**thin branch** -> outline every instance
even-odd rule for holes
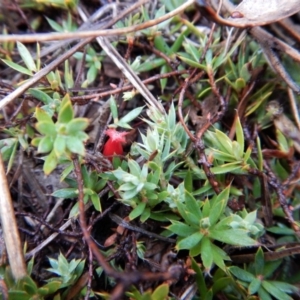
[[[1,226],[2,224],[4,238],[8,256],[11,269],[14,279],[18,280],[22,278],[27,275],[26,267],[25,263],[19,234],[12,201],[5,172],[5,169],[1,153],[0,155],[0,208]]]
[[[125,35],[132,32],[135,32],[152,27],[165,21],[181,13],[195,2],[195,0],[188,0],[176,9],[170,12],[159,18],[152,20],[146,22],[141,24],[127,27],[121,29],[99,30],[83,31],[63,33],[34,34],[27,34],[19,35],[15,34],[7,35],[0,35],[0,42],[11,41],[17,41],[25,43],[39,42],[46,41],[61,40],[78,38],[86,38],[105,37],[118,35]],[[141,2],[138,2],[138,6],[140,6]],[[142,2],[146,2],[145,0]]]
[[[114,90],[108,90],[104,91],[104,92],[81,96],[75,96],[71,97],[71,101],[76,103],[80,105],[83,105],[87,103],[87,100],[98,98],[100,99],[105,97],[121,93],[130,90],[134,89],[133,85],[129,84],[119,88],[115,88]],[[155,75],[144,80],[141,81],[145,84],[147,84],[164,78],[168,78],[172,76],[186,74],[189,72],[186,70],[175,70],[177,71],[172,71],[168,73],[160,74]],[[83,92],[86,90],[82,89],[78,90]],[[93,100],[94,102],[98,102],[98,100]],[[76,91],[76,88],[71,90]]]
[[[93,38],[89,38],[80,42],[65,53],[56,59],[44,68],[37,72],[35,75],[14,91],[0,101],[0,109],[4,108],[7,104],[23,94],[28,89],[35,84],[50,72],[55,69],[58,65],[62,63],[71,56],[77,51],[93,40]],[[104,26],[104,28],[110,27],[141,5],[146,0],[142,0],[133,5],[122,13],[120,15]],[[4,36],[0,36],[0,39]]]

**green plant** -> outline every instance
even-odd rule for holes
[[[58,259],[49,258],[49,262],[51,266],[51,268],[46,269],[50,272],[54,273],[59,276],[60,286],[59,288],[63,288],[68,287],[74,284],[79,279],[83,272],[85,261],[83,260],[77,259],[73,259],[69,262],[68,262],[61,252],[58,257]],[[54,277],[49,280],[49,283],[53,281],[57,281],[57,278]]]
[[[84,142],[88,139],[88,135],[83,130],[87,128],[88,124],[88,120],[85,118],[74,118],[74,112],[68,93],[62,100],[60,106],[57,119],[55,123],[47,112],[40,108],[36,108],[35,116],[38,121],[35,126],[37,130],[42,136],[34,138],[31,144],[38,148],[38,153],[49,153],[45,159],[44,168],[45,174],[50,174],[56,167],[60,159],[70,159],[72,153],[76,153],[84,157],[85,151]]]
[[[15,300],[19,299],[26,300],[30,300],[34,299],[41,300],[45,297],[50,296],[57,292],[61,285],[61,280],[53,279],[52,281],[45,284],[40,287],[39,288],[29,275],[16,282],[13,278],[10,270],[9,266],[1,269],[1,278],[4,279],[6,285],[8,290],[8,295],[9,299],[13,299]],[[1,291],[0,296],[4,297]]]
[[[153,156],[151,160],[144,164],[142,169],[135,160],[128,159],[128,164],[121,165],[115,170],[108,173],[104,178],[116,180],[121,198],[120,201],[134,208],[130,215],[131,220],[138,217],[144,222],[150,217],[156,219],[164,220],[171,216],[159,210],[155,211],[155,207],[168,198],[169,193],[167,189],[169,180],[174,172],[182,163],[171,162],[172,158],[183,152],[187,144],[187,137],[182,127],[175,121],[176,117],[174,107],[172,106],[168,115],[164,115],[153,108],[149,108],[149,115],[153,121],[159,120],[159,127],[156,123],[145,119],[145,121],[152,127],[147,130],[147,136],[141,134],[143,143],[133,145],[131,151],[132,155],[136,155],[140,154],[146,160]],[[167,206],[165,210],[171,210]],[[169,167],[165,168],[166,164]]]
[[[131,298],[129,299],[140,300],[164,300],[169,299],[168,295],[169,291],[169,287],[168,284],[162,284],[158,286],[153,292],[149,290],[141,294],[138,290],[134,288],[132,289],[133,291],[125,293]]]
[[[68,14],[67,21],[63,20],[61,25],[54,21],[48,18],[47,19],[48,22],[52,29],[58,32],[71,32],[76,30],[77,29],[77,25],[73,23],[72,18],[72,16],[70,12]]]
[[[40,61],[39,56],[38,54],[37,56],[36,63],[34,60],[30,52],[22,43],[18,42],[17,41],[17,46],[18,52],[22,59],[26,67],[23,67],[22,65],[15,63],[9,59],[2,59],[3,62],[11,68],[21,73],[29,76],[33,76],[35,72],[36,72],[40,70]],[[37,44],[36,49],[37,49],[37,53],[39,54],[40,50],[39,44]]]
[[[200,202],[195,199],[189,192],[185,191],[184,202],[176,202],[178,211],[184,221],[171,220],[172,225],[166,227],[169,231],[178,235],[178,240],[176,246],[176,250],[186,249],[190,250],[190,255],[194,257],[200,254],[204,267],[208,273],[214,264],[224,270],[225,268],[224,260],[229,260],[229,256],[213,242],[217,241],[231,245],[246,246],[256,245],[257,243],[254,239],[250,238],[250,234],[254,235],[261,232],[262,228],[255,223],[256,217],[256,212],[239,216],[238,214],[231,214],[226,212],[226,208],[229,196],[229,186],[218,195]]]
[[[207,153],[212,155],[216,166],[212,167],[212,171],[216,174],[222,174],[228,172],[239,174],[246,174],[250,167],[257,168],[254,162],[251,158],[251,150],[250,146],[246,151],[244,149],[245,145],[245,141],[242,126],[238,117],[236,124],[236,141],[232,141],[228,136],[221,131],[217,129],[213,132],[214,131],[207,131],[205,134],[206,145],[210,147],[207,149]]]
[[[96,171],[88,172],[87,168],[84,164],[81,168],[84,186],[84,203],[86,203],[90,200],[93,204],[94,208],[98,211],[101,211],[101,203],[98,194],[103,188],[106,184],[106,180],[100,179]],[[52,194],[55,198],[56,197],[67,199],[74,198],[78,197],[79,192],[78,190],[77,183],[74,179],[70,178],[66,178],[65,181],[71,187],[57,190]],[[70,213],[70,217],[73,217],[78,214],[78,203],[76,203]]]
[[[88,68],[86,76],[86,80],[82,83],[83,88],[84,87],[94,82],[98,74],[101,69],[102,63],[102,61],[105,57],[103,52],[99,53],[97,53],[90,45],[87,49],[86,54],[85,54],[81,52],[77,52],[73,55],[76,59],[80,61],[84,58],[85,58],[86,67]]]
[[[240,285],[240,289],[246,297],[256,294],[262,299],[270,300],[274,298],[280,300],[284,299],[289,300],[293,299],[287,294],[297,293],[298,289],[294,286],[285,282],[283,282],[272,280],[268,280],[273,274],[276,269],[278,269],[282,262],[281,260],[270,262],[265,262],[264,258],[264,254],[262,248],[259,248],[255,256],[255,262],[249,265],[247,269],[243,269],[236,266],[229,267],[229,272],[238,280],[236,284]]]

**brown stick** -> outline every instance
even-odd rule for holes
[[[24,260],[20,238],[15,217],[14,210],[10,193],[6,176],[5,169],[2,158],[0,153],[0,215],[6,247],[9,261],[13,276],[17,280],[21,279],[27,275],[25,262]]]

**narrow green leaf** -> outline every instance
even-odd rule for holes
[[[196,232],[191,235],[185,238],[180,240],[177,244],[176,246],[177,250],[186,249],[190,249],[198,244],[201,240],[203,236],[204,235],[199,232]]]
[[[257,211],[255,211],[257,210],[253,211],[249,213],[245,216],[244,221],[250,224],[254,224],[257,218]]]
[[[89,120],[86,118],[74,118],[76,119],[72,119],[68,124],[67,123],[66,130],[68,134],[72,135],[79,132],[84,130],[88,127],[89,123]]]
[[[231,140],[226,134],[219,130],[216,130],[215,133],[215,135],[219,143],[220,150],[231,155],[232,155],[232,142]]]
[[[204,236],[201,241],[201,258],[204,266],[207,272],[208,272],[211,270],[213,262],[213,256],[210,239],[205,236]]]
[[[29,70],[11,61],[5,59],[1,59],[3,62],[11,68],[21,73],[26,75],[33,76],[33,73]]]
[[[184,43],[184,47],[187,53],[191,54],[191,55],[195,62],[198,62],[200,60],[201,54],[200,49],[196,48],[193,44],[189,43],[186,43],[185,45]]]
[[[154,40],[154,44],[155,48],[159,50],[167,55],[170,54],[171,50],[166,41],[165,38],[162,37],[164,36],[158,35],[156,36],[155,36]]]
[[[190,34],[191,30],[188,28],[182,32],[176,39],[174,43],[173,43],[171,47],[171,51],[174,53],[178,51],[179,51],[179,50],[182,46],[183,42],[185,38],[186,37]],[[186,45],[190,45],[192,44],[188,44]]]
[[[168,78],[162,78],[160,79],[160,83],[161,93],[163,94],[168,82]],[[165,74],[171,71],[171,69],[168,65],[164,65],[161,67],[160,74]]]
[[[61,281],[57,280],[49,282],[47,284],[42,287],[43,288],[38,289],[38,294],[43,295],[41,296],[45,296],[50,295],[54,293],[59,289],[61,285]],[[48,292],[43,294],[43,293],[41,289],[43,289],[47,291]]]
[[[38,146],[38,153],[46,153],[50,152],[53,148],[53,137],[49,136],[44,136],[46,137],[41,138],[39,143]]]
[[[193,178],[192,173],[189,169],[186,173],[186,175],[184,179],[184,186],[186,190],[190,193],[193,191]]]
[[[240,280],[246,282],[250,282],[254,280],[255,278],[255,276],[253,274],[246,271],[238,267],[234,266],[230,267],[229,266],[229,271],[236,277]]]
[[[199,220],[203,217],[200,209],[199,205],[196,200],[193,196],[192,194],[185,190],[185,199],[187,212],[188,212],[193,215]]]
[[[130,173],[135,176],[137,177],[141,177],[141,169],[139,165],[135,160],[131,159],[129,159],[128,162],[128,166],[130,170]]]
[[[66,145],[69,150],[73,153],[76,153],[82,156],[86,155],[85,154],[85,148],[83,142],[76,137],[70,136],[66,138]]]
[[[249,246],[256,245],[259,243],[254,240],[248,236],[248,231],[243,229],[226,229],[220,230],[211,229],[209,232],[209,237],[218,240],[218,241],[232,245],[241,246]]]
[[[204,222],[208,223],[211,221],[209,221],[208,216],[209,218],[209,214],[211,209],[211,204],[209,199],[207,198],[206,198],[202,207],[202,215],[203,215],[201,219],[208,219],[208,220],[207,220]],[[202,221],[204,220],[200,220]]]
[[[130,220],[132,220],[136,218],[142,214],[146,206],[146,203],[142,202],[140,203],[133,209],[129,215]]]
[[[189,254],[190,257],[195,257],[200,255],[201,253],[201,243],[199,243],[197,244],[190,249]]]
[[[209,150],[213,152],[213,154],[214,158],[219,160],[222,161],[233,163],[237,163],[237,161],[236,157],[235,157],[233,152],[230,154],[226,153],[214,148],[210,148]]]
[[[116,101],[114,97],[112,95],[109,100],[110,105],[110,109],[115,123],[116,121],[117,123],[118,117],[118,110]]]
[[[151,214],[150,208],[148,207],[146,207],[144,211],[142,213],[140,217],[140,221],[143,223],[148,220]]]
[[[258,291],[258,293],[259,299],[268,300],[273,300],[273,299],[267,291],[262,287],[260,287]]]
[[[18,51],[24,62],[27,68],[31,71],[36,72],[37,70],[36,65],[29,51],[28,50],[22,43],[18,42],[17,41],[17,45]]]
[[[73,119],[74,115],[73,109],[69,94],[66,94],[61,103],[61,104],[58,115],[58,123],[68,123]]]
[[[167,229],[179,236],[182,237],[190,236],[191,234],[195,233],[196,229],[181,222],[177,221],[170,221],[173,223],[167,227]]]
[[[56,128],[53,122],[42,121],[37,123],[36,122],[35,126],[38,132],[44,135],[48,135],[54,137],[56,134]]]
[[[39,123],[40,122],[46,122],[51,123],[55,124],[54,123],[50,115],[44,110],[38,107],[37,107],[35,111],[35,116]]]
[[[39,89],[31,88],[30,90],[29,88],[29,93],[34,97],[41,101],[45,104],[49,104],[55,101],[48,95],[44,92]]]
[[[254,293],[258,293],[257,292],[261,286],[261,281],[259,279],[255,278],[251,281],[251,282],[249,286],[248,287],[248,293],[251,295],[256,294]]]
[[[290,297],[290,296],[283,292],[279,289],[277,287],[273,282],[269,281],[263,281],[262,284],[263,288],[270,294],[275,298],[279,300],[291,300],[294,299]]]
[[[143,72],[147,72],[159,67],[160,67],[166,63],[164,58],[158,58],[150,61],[147,61],[141,64],[136,70],[136,72],[142,73]]]
[[[217,246],[213,244],[211,244],[211,249],[214,263],[221,269],[225,271],[226,267],[224,261],[225,260],[231,261],[230,260],[230,259],[226,252],[222,250],[222,249]]]
[[[102,211],[101,206],[100,198],[99,197],[96,193],[95,193],[91,195],[91,200],[95,209],[100,212]]]
[[[261,171],[263,171],[263,156],[262,152],[261,145],[259,137],[258,136],[256,140],[257,148],[258,164],[258,169]]]
[[[290,284],[286,282],[272,281],[272,282],[277,288],[286,293],[291,293],[298,294],[299,292],[299,288],[295,285]]]
[[[242,170],[242,166],[240,162],[236,162],[232,163],[224,164],[223,165],[211,168],[211,172],[214,174],[225,174],[229,173],[238,174],[246,174],[247,172]]]
[[[144,107],[139,107],[137,108],[136,108],[131,111],[123,117],[120,119],[120,123],[128,123],[135,119],[141,112],[142,111]]]
[[[87,80],[88,84],[89,84],[93,83],[96,79],[100,68],[101,68],[101,64],[99,61],[100,66],[99,70],[96,65],[96,64],[91,65],[89,69],[88,68],[87,76]]]
[[[214,282],[212,288],[214,294],[216,294],[220,291],[222,291],[231,286],[234,285],[232,278],[228,277],[221,277],[221,278],[214,280]]]
[[[56,135],[58,136],[56,137],[53,146],[53,148],[55,152],[57,157],[58,157],[62,156],[65,152],[66,148],[66,140],[65,136],[60,135]]]
[[[46,175],[49,175],[56,167],[58,163],[57,158],[53,149],[50,154],[47,157],[44,163],[43,170]]]
[[[252,147],[249,146],[246,151],[244,157],[244,162],[246,162],[247,163],[252,153]]]
[[[198,62],[192,60],[180,55],[177,56],[184,62],[190,66],[197,68],[201,70],[207,71],[207,69],[206,65],[199,64]]]
[[[218,221],[220,217],[224,212],[226,205],[227,207],[228,197],[229,199],[230,186],[227,186],[215,199],[211,205],[212,205],[212,207],[209,213],[209,217],[211,225],[213,225]]]
[[[70,199],[78,197],[78,188],[65,188],[57,190],[51,194],[53,195],[52,196],[59,198],[63,198],[65,199],[70,198]]]
[[[58,32],[62,32],[64,31],[63,27],[56,22],[52,20],[47,17],[46,16],[47,21],[52,29]]]
[[[201,297],[201,299],[205,297],[204,296],[207,292],[207,288],[203,274],[202,270],[200,268],[197,263],[194,259],[195,258],[191,257],[192,265],[192,269],[195,271],[196,275],[196,281],[199,293],[200,293]]]

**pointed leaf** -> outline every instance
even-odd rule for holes
[[[29,51],[28,50],[22,43],[18,42],[17,41],[17,45],[18,51],[24,62],[27,68],[31,71],[36,72],[37,70],[36,65]]]
[[[230,261],[230,259],[226,252],[222,250],[222,249],[217,246],[213,244],[211,244],[211,247],[213,259],[214,263],[221,269],[225,271],[226,267],[224,261],[225,260],[226,260]]]
[[[44,163],[43,170],[46,175],[49,175],[56,167],[58,163],[57,158],[53,149],[50,154],[47,157]]]
[[[196,229],[181,222],[177,221],[171,221],[172,223],[172,225],[170,225],[166,228],[169,230],[179,236],[182,237],[190,236],[191,234],[195,233]]]
[[[258,245],[258,242],[257,242],[248,236],[248,231],[243,229],[226,229],[220,230],[211,229],[209,232],[209,237],[218,240],[218,241],[232,245],[241,246],[247,246]]]
[[[136,117],[140,114],[144,107],[139,107],[137,108],[136,108],[131,111],[123,117],[121,118],[119,122],[122,123],[128,123],[135,119],[136,119]]]
[[[185,199],[187,212],[194,215],[197,219],[201,219],[202,218],[202,214],[201,213],[200,208],[196,200],[192,195],[192,194],[185,190]]]
[[[169,291],[169,285],[165,283],[166,284],[162,284],[156,288],[152,294],[152,297],[150,298],[157,300],[163,300],[167,299]]]
[[[39,133],[43,134],[44,135],[52,136],[52,137],[56,135],[56,128],[53,122],[41,121],[43,122],[37,122],[35,126]]]
[[[57,135],[57,136],[54,142],[53,147],[53,148],[55,152],[57,157],[58,157],[62,156],[65,152],[66,148],[66,139],[65,137],[61,135]]]
[[[248,291],[250,295],[254,295],[253,294],[257,293],[257,292],[259,289],[261,285],[261,280],[260,280],[256,278],[254,279],[253,279],[248,287]]]
[[[74,115],[72,104],[70,100],[69,94],[66,94],[61,103],[61,104],[58,115],[58,123],[68,123],[73,119]]]
[[[204,266],[207,272],[208,272],[211,270],[213,262],[213,256],[210,239],[204,236],[201,241],[201,258]]]
[[[9,60],[3,59],[1,59],[3,62],[11,68],[21,73],[26,75],[33,76],[33,73],[29,70]]]
[[[178,250],[185,249],[190,249],[198,244],[201,240],[203,236],[204,235],[199,232],[196,232],[186,238],[182,239],[177,243],[176,247]]]
[[[226,205],[227,207],[228,197],[229,199],[230,186],[227,186],[216,198],[213,202],[212,205],[212,207],[209,213],[209,217],[211,225],[213,225],[218,221],[220,217],[224,212]]]
[[[55,124],[54,123],[50,115],[44,110],[38,107],[37,107],[35,112],[35,116],[39,123],[40,122],[46,122],[51,123]]]
[[[101,204],[99,196],[95,193],[91,195],[91,199],[94,207],[97,211],[101,212],[102,211],[101,206]]]
[[[291,300],[294,298],[292,298],[284,292],[277,288],[276,284],[270,281],[263,281],[262,284],[263,288],[270,294],[275,298],[279,300]]]
[[[29,88],[29,93],[34,97],[41,101],[45,104],[49,104],[55,101],[48,95],[44,92],[39,89],[31,88],[30,90]]]
[[[264,259],[264,255],[263,251],[261,247],[260,246],[255,256],[255,270],[256,276],[259,276],[264,274],[264,266],[265,262]]]
[[[46,153],[50,152],[53,148],[53,137],[49,136],[44,136],[46,137],[41,138],[38,145],[38,153]]]
[[[136,218],[142,214],[146,206],[146,203],[142,202],[140,203],[133,209],[129,215],[130,220],[132,220]]]
[[[86,118],[74,118],[76,119],[72,119],[67,125],[66,130],[68,134],[72,135],[79,132],[79,131],[83,131],[87,128],[89,124],[89,120]]]
[[[242,126],[240,120],[240,119],[237,115],[236,130],[236,137],[237,141],[240,150],[238,154],[240,158],[241,157],[243,156],[244,148],[244,143],[245,143],[244,139],[244,135]]]
[[[76,137],[70,136],[69,136],[66,141],[66,145],[67,147],[72,153],[76,153],[82,156],[86,155],[85,154],[85,148],[83,142]]]
[[[236,277],[240,280],[246,282],[250,282],[255,279],[255,276],[253,274],[246,271],[238,267],[234,266],[230,267],[229,266],[229,271]]]

